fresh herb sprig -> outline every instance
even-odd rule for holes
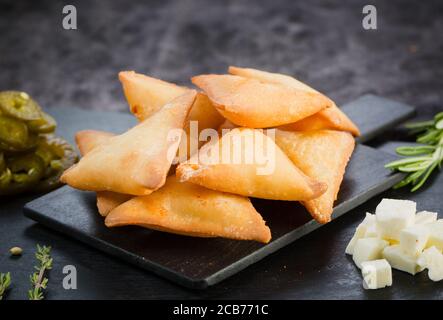
[[[30,277],[31,285],[32,283],[32,288],[28,292],[29,300],[40,300],[44,299],[43,291],[46,287],[49,279],[45,277],[45,271],[52,269],[52,259],[50,256],[51,246],[43,246],[37,245],[37,251],[35,256],[39,263],[35,268],[37,270]]]
[[[9,272],[7,273],[0,273],[0,300],[2,300],[5,293],[11,283],[11,277]]]
[[[405,126],[410,129],[412,134],[418,134],[416,141],[425,145],[398,147],[396,150],[397,154],[407,157],[402,159],[388,163],[384,167],[398,171],[408,173],[404,179],[394,186],[395,189],[408,185],[412,185],[412,193],[422,187],[433,171],[437,168],[440,170],[443,162],[443,112],[439,112],[432,120],[414,123]]]

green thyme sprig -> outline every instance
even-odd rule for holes
[[[11,277],[9,272],[5,274],[4,273],[0,273],[0,300],[2,300],[5,293],[11,283]]]
[[[407,157],[402,159],[388,163],[384,167],[397,171],[408,173],[404,179],[394,186],[395,189],[403,187],[412,184],[412,192],[418,190],[426,181],[435,169],[441,169],[443,161],[443,112],[439,112],[432,120],[414,123],[406,125],[407,129],[411,129],[411,134],[418,134],[416,141],[425,145],[398,147],[396,150],[397,154]]]
[[[45,271],[52,269],[52,259],[50,256],[51,246],[43,246],[37,245],[37,251],[35,256],[39,263],[39,265],[35,266],[36,271],[30,276],[30,280],[33,287],[28,291],[29,300],[40,300],[44,299],[43,291],[46,287],[49,279],[45,277]]]

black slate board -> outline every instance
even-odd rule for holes
[[[185,286],[193,288],[204,288],[220,281],[241,270],[284,246],[321,226],[313,220],[302,206],[293,202],[253,200],[254,205],[270,226],[273,237],[272,241],[265,245],[251,242],[222,239],[204,239],[180,236],[133,227],[110,229],[106,228],[96,210],[94,193],[77,191],[67,186],[46,195],[27,204],[24,209],[25,215],[35,220],[108,253],[121,258]],[[348,166],[333,215],[334,219],[390,187],[402,178],[402,174],[391,174],[380,165],[396,158],[393,156],[362,145],[358,145]],[[362,140],[368,135],[372,136],[377,133],[412,114],[413,108],[374,96],[366,96],[342,107],[360,126],[363,133]],[[88,113],[88,119],[81,120],[81,128],[73,128],[74,132],[90,124],[89,128],[102,129],[106,126],[121,130],[122,124],[118,125],[120,118],[113,114],[109,120],[100,112],[100,121],[94,121],[93,113]],[[367,118],[369,104],[376,117]],[[132,121],[121,115],[126,125],[131,125]],[[371,119],[369,127],[363,119]],[[384,113],[383,105],[388,105]]]

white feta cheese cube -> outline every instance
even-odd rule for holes
[[[377,289],[392,285],[392,270],[387,260],[383,259],[376,260],[363,262],[362,263],[363,288],[367,289]]]
[[[367,213],[366,212],[366,216],[362,223],[364,223],[366,227],[365,236],[364,235],[365,238],[378,237],[377,227],[376,222],[376,218],[375,214]]]
[[[438,216],[436,212],[422,211],[420,212],[418,212],[415,217],[415,224],[425,224],[434,222],[437,220],[437,216]]]
[[[370,213],[366,213],[364,220],[360,223],[346,248],[345,253],[348,254],[352,255],[357,240],[362,238],[371,237],[372,234],[376,233],[376,230],[375,215],[374,215]]]
[[[383,239],[390,240],[399,240],[401,230],[414,224],[415,220],[416,206],[415,202],[407,200],[387,199],[383,199],[376,208],[376,215],[377,229],[379,234]]]
[[[400,248],[407,254],[413,256],[418,256],[423,250],[427,244],[430,232],[429,233],[429,228],[424,225],[413,225],[406,228],[401,231],[400,236]]]
[[[434,246],[433,246],[423,251],[418,260],[419,265],[424,268],[428,268],[428,277],[433,281],[439,281],[443,280],[443,254]]]
[[[353,254],[355,245],[358,239],[360,239],[364,237],[366,231],[366,227],[360,224],[356,229],[356,230],[353,236],[348,244],[346,248],[345,253],[351,255]]]
[[[353,259],[357,266],[361,269],[361,263],[367,261],[376,260],[382,258],[382,252],[385,247],[388,246],[388,242],[384,240],[376,238],[362,238],[357,240],[354,249],[353,255]]]
[[[428,243],[426,245],[427,248],[434,246],[441,251],[443,250],[443,219],[440,219],[435,222],[427,224],[426,225],[429,229],[430,234],[429,235]]]
[[[406,272],[407,272],[413,275],[423,270],[423,268],[417,264],[417,257],[414,257],[407,254],[401,249],[400,245],[387,246],[389,247],[384,248],[383,253],[383,257],[388,261],[392,268]]]

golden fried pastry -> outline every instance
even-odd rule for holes
[[[194,184],[186,182],[182,183],[177,181],[176,177],[170,176],[163,187],[149,195],[136,197],[120,205],[109,213],[105,221],[106,226],[111,227],[130,225],[136,225],[151,229],[184,235],[203,237],[221,237],[242,240],[253,240],[265,243],[269,242],[271,238],[271,233],[260,214],[256,211],[247,197],[210,190]]]
[[[245,128],[235,128],[215,142],[211,142],[205,145],[192,157],[186,162],[179,165],[176,171],[177,176],[183,181],[188,181],[215,190],[259,198],[279,200],[307,200],[316,198],[326,191],[326,185],[303,174],[280,149],[275,145],[274,141],[260,130]]]
[[[330,108],[324,109],[310,116],[296,122],[283,126],[282,129],[286,130],[301,131],[310,130],[329,129],[349,132],[356,136],[360,135],[359,130],[355,124],[333,103]],[[249,68],[241,68],[231,66],[229,69],[229,73],[235,75],[259,80],[265,82],[280,84],[283,84],[293,88],[308,91],[306,92],[318,93],[318,91],[298,80],[292,77],[283,74],[273,73],[263,71]]]
[[[89,152],[94,148],[98,146],[106,143],[111,137],[115,136],[114,134],[107,132],[95,130],[83,130],[76,133],[75,137],[76,143],[79,149],[82,156]],[[97,194],[97,207],[100,215],[105,216],[113,209],[122,203],[128,200],[133,196],[124,194],[107,191],[98,191]]]
[[[173,130],[182,129],[190,109],[196,97],[196,90],[190,90],[166,105],[160,110],[150,117],[123,134],[110,138],[108,142],[93,149],[82,158],[76,165],[65,171],[61,178],[62,181],[78,189],[96,191],[110,191],[135,195],[146,195],[161,187],[164,183],[172,162],[171,151],[175,156],[181,135],[174,142],[170,135]]]
[[[83,156],[89,152],[94,148],[107,142],[108,142],[111,137],[115,136],[115,134],[108,132],[96,130],[80,130],[75,135],[75,141],[81,155]]]
[[[278,83],[264,82],[256,79],[230,75],[220,75],[211,74],[192,77],[192,82],[206,93],[213,104],[222,115],[236,125],[253,128],[262,128],[273,127],[295,122],[312,115],[332,105],[332,101],[323,95],[317,92],[310,92]]]
[[[119,193],[108,191],[100,191],[96,193],[97,195],[97,204],[98,212],[99,212],[101,216],[106,217],[112,210],[120,205],[134,197],[131,195]]]
[[[354,149],[355,143],[354,139],[351,134],[346,132],[327,130],[323,130],[296,132],[277,130],[276,135],[276,143],[286,154],[292,161],[299,168],[307,175],[327,184],[327,191],[318,198],[307,201],[302,201],[303,204],[311,214],[315,220],[321,223],[325,223],[330,221],[334,202],[337,198],[337,196],[345,171],[346,166]]]
[[[188,89],[175,84],[130,71],[124,71],[119,73],[119,77],[123,87],[131,112],[141,121],[149,117],[167,103],[181,95]],[[199,140],[199,135],[201,131],[208,128],[217,129],[224,119],[211,103],[207,96],[203,93],[199,92],[192,107],[185,125],[184,129],[187,139],[182,139],[179,150],[180,150],[179,157],[180,161],[185,161],[201,147],[205,143]],[[191,135],[191,123],[198,125],[198,130]]]
[[[189,89],[174,84],[131,71],[123,71],[119,73],[119,79],[122,84],[124,93],[130,107],[130,111],[141,121],[145,120],[165,105],[184,93]]]
[[[200,141],[199,138],[201,132],[206,129],[212,129],[216,130],[223,122],[225,120],[215,108],[212,104],[207,96],[203,93],[199,92],[191,109],[189,116],[184,128],[187,139],[182,139],[179,149],[180,152],[179,157],[180,163],[186,160],[191,156],[206,142],[204,141]],[[191,127],[197,125],[198,129],[191,132]],[[185,154],[181,153],[186,150]]]

